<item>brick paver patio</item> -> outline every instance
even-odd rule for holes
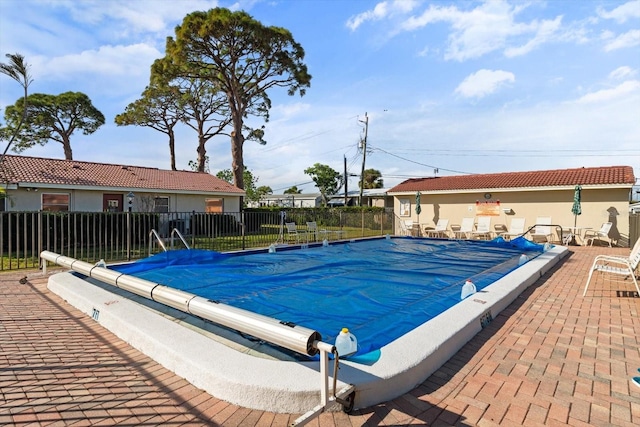
[[[387,425],[532,426],[640,426],[640,388],[630,382],[631,377],[640,375],[640,300],[631,281],[597,275],[586,298],[581,295],[593,256],[602,253],[629,255],[629,249],[576,247],[560,266],[541,278],[443,366],[416,389],[394,400],[347,415],[341,412],[323,414],[309,425],[332,426]],[[162,425],[287,426],[298,414],[274,414],[230,405],[196,388],[128,345],[46,289],[46,277],[37,272],[17,273],[0,273],[0,425]]]

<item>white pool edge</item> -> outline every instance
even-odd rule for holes
[[[71,273],[60,273],[49,277],[48,288],[76,308],[90,316],[98,311],[97,321],[121,339],[173,372],[216,397],[237,405],[253,409],[284,413],[304,413],[320,402],[320,385],[319,362],[295,362],[264,359],[239,352],[168,319],[137,303],[89,283]],[[489,311],[494,318],[526,289],[557,264],[569,252],[566,247],[556,246],[450,309],[382,348],[380,360],[369,366],[341,360],[340,384],[356,384],[355,408],[363,408],[398,397],[419,385],[448,360],[482,329],[481,319]]]

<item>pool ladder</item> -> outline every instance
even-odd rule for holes
[[[149,255],[151,255],[153,242],[152,236],[154,236],[160,247],[162,248],[164,252],[167,252],[167,248],[163,240],[159,234],[155,229],[152,229],[149,234]],[[174,236],[176,236],[181,240],[183,244],[186,249],[191,249],[189,245],[184,237],[178,229],[174,228],[171,232],[170,237],[170,248],[173,249],[174,247]]]

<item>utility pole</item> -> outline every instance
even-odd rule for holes
[[[348,181],[347,162],[346,157],[347,156],[343,155],[344,163],[344,205],[346,208],[348,201]]]
[[[368,133],[368,117],[365,111],[365,120],[358,120],[365,124],[364,136],[362,140],[362,150],[363,154],[362,165],[360,180],[360,191],[359,204],[362,208],[363,199],[364,179],[364,175],[365,169],[367,137]]]

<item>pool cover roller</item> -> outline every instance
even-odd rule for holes
[[[42,259],[49,261],[84,275],[109,284],[160,303],[241,332],[294,351],[311,356],[317,355],[316,343],[321,341],[320,333],[311,329],[300,326],[231,306],[198,296],[190,293],[135,277],[48,251],[43,251],[40,255]]]

